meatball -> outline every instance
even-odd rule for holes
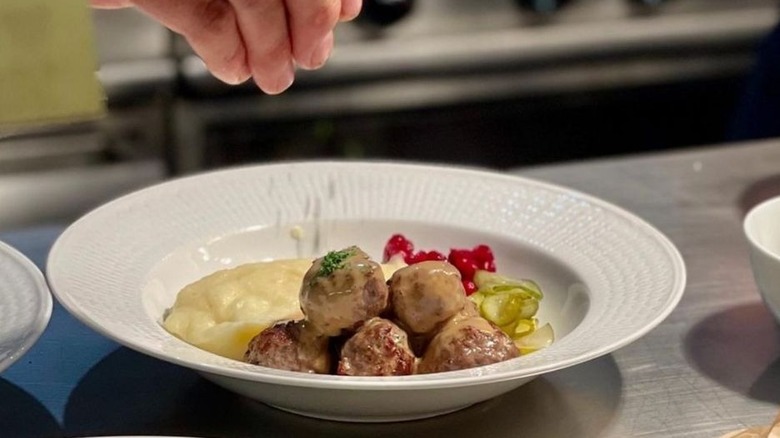
[[[304,277],[300,293],[301,308],[306,318],[314,329],[327,336],[338,336],[344,331],[351,331],[370,318],[380,315],[387,308],[389,295],[383,272],[380,266],[370,259],[368,255],[357,247],[353,246],[344,250],[331,252],[324,257],[317,259]]]
[[[459,370],[491,364],[514,358],[519,356],[519,351],[510,337],[498,328],[483,318],[460,314],[447,322],[429,344],[418,366],[418,374]]]
[[[437,333],[438,332],[434,331],[426,334],[411,334],[409,337],[409,341],[416,356],[420,357],[424,355],[428,345]],[[457,318],[462,319],[473,317],[480,317],[480,314],[475,303],[469,299],[465,299],[464,307],[454,315],[451,319],[452,320]]]
[[[311,373],[325,374],[330,371],[330,355],[328,347],[328,338],[312,330],[305,321],[289,321],[276,324],[264,330],[252,339],[244,356],[244,360],[249,363],[278,369]]]
[[[414,373],[416,358],[411,350],[406,333],[391,321],[380,318],[373,318],[365,323],[344,345],[341,351],[341,358],[338,364],[337,373],[341,375],[358,376],[382,376],[409,375]]]
[[[389,282],[393,310],[396,316],[406,329],[415,334],[427,334],[432,332],[442,323],[463,309],[467,299],[459,271],[451,264],[441,261],[426,261],[405,267],[395,272]]]

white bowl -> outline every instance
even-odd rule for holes
[[[509,391],[539,375],[597,358],[637,339],[661,322],[680,301],[685,281],[685,267],[677,250],[661,233],[634,215],[593,197],[549,184],[495,173],[443,167],[374,163],[315,162],[256,166],[209,173],[172,181],[125,196],[87,214],[64,232],[51,250],[47,272],[55,296],[78,319],[114,340],[149,355],[200,371],[205,377],[233,391],[289,411],[322,418],[355,421],[394,421],[427,417],[457,410]],[[394,232],[404,233],[422,248],[468,247],[485,242],[493,247],[500,273],[537,280],[546,293],[538,315],[542,323],[550,322],[558,336],[554,344],[544,350],[495,365],[447,373],[398,377],[352,377],[304,374],[260,367],[220,357],[189,345],[170,335],[161,326],[161,318],[181,287],[216,270],[255,260],[320,254],[329,249],[355,244],[379,257],[385,240]],[[300,226],[307,237],[301,242],[290,237],[290,228]]]
[[[0,242],[0,371],[3,371],[24,355],[35,343],[48,325],[52,310],[52,298],[43,276],[39,269],[25,256],[7,244]]]
[[[743,229],[750,246],[750,258],[755,280],[764,301],[773,315],[780,321],[780,196],[763,202],[751,209],[744,219]]]

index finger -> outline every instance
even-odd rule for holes
[[[247,60],[254,79],[258,86],[268,94],[278,94],[289,88],[294,79],[295,68],[287,23],[287,12],[285,7],[284,0],[229,0],[235,9],[241,34],[247,50]]]
[[[317,68],[324,64],[333,45],[331,32],[337,23],[342,10],[342,6],[340,0],[286,0],[289,30],[294,58],[300,67],[312,69]]]
[[[246,58],[246,51],[239,31],[235,12],[228,2],[221,0],[134,0],[136,7],[153,17],[172,30],[184,36],[212,73],[226,83],[235,84],[245,81],[249,76]]]

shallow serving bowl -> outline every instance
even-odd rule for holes
[[[169,182],[122,197],[86,215],[65,231],[52,248],[47,267],[51,288],[61,303],[80,320],[105,335],[135,350],[193,369],[225,388],[286,410],[317,417],[353,421],[393,421],[427,417],[457,410],[509,391],[542,374],[588,361],[631,343],[660,323],[680,301],[685,281],[685,267],[677,250],[661,233],[634,215],[593,197],[561,187],[527,179],[474,170],[401,164],[312,162],[246,167],[198,175]],[[541,323],[551,323],[557,340],[544,350],[495,365],[454,372],[402,377],[349,377],[295,373],[249,365],[202,351],[168,334],[161,326],[162,316],[182,286],[220,269],[262,259],[321,255],[328,250],[355,244],[379,258],[386,238],[400,231],[422,248],[443,250],[485,243],[493,246],[499,273],[536,280],[546,293],[538,315]]]
[[[37,341],[49,323],[52,311],[52,297],[43,275],[34,263],[16,249],[0,241],[0,371],[5,370],[22,357]]]

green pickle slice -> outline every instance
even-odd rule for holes
[[[515,280],[493,273],[485,271],[477,271],[474,280],[479,290],[469,297],[477,306],[482,317],[494,323],[512,338],[522,354],[526,354],[547,346],[551,344],[554,338],[552,328],[548,323],[538,329],[538,322],[535,316],[539,309],[539,303],[543,296],[541,289],[538,284],[530,280]]]
[[[531,332],[530,334],[514,339],[516,345],[520,351],[521,354],[527,354],[533,352],[551,345],[554,340],[554,332],[551,325],[549,323]]]
[[[480,307],[480,311],[485,318],[499,326],[504,326],[518,319],[518,315],[523,311],[524,305],[524,300],[520,297],[507,293],[493,294],[485,297],[482,301]]]

